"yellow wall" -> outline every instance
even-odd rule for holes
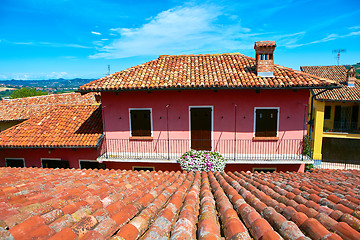
[[[313,110],[314,125],[312,137],[314,141],[314,146],[313,159],[317,160],[321,160],[322,158],[321,150],[322,150],[323,127],[324,123],[324,110],[325,104],[324,102],[316,101],[314,99]]]
[[[314,146],[313,159],[316,160],[322,160],[322,143],[323,137],[339,138],[360,139],[360,133],[339,133],[328,131],[334,127],[335,106],[341,105],[342,106],[349,106],[360,105],[357,103],[335,102],[323,102],[314,100],[313,107],[313,112],[314,124],[312,129],[310,131],[310,126],[308,126],[308,132],[311,131],[311,137],[313,140],[313,148]],[[324,117],[325,106],[331,106],[331,110],[330,119],[326,120],[325,121]],[[359,110],[358,123],[358,127],[360,127],[360,112]],[[309,106],[311,106],[311,99],[312,95],[310,95]],[[309,117],[309,121],[311,114],[311,110],[310,108]]]

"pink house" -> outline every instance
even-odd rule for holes
[[[312,163],[311,159],[303,153],[303,138],[306,133],[307,106],[310,88],[331,88],[335,85],[325,79],[274,64],[275,41],[255,42],[256,59],[236,53],[231,54],[162,56],[152,61],[119,72],[81,86],[78,90],[83,93],[92,92],[101,92],[104,139],[98,160],[106,163],[108,168],[137,169],[174,170],[181,168],[175,160],[191,148],[218,151],[228,159],[227,170],[282,170],[301,171],[306,163]]]

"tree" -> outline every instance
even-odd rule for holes
[[[43,91],[37,90],[35,88],[31,88],[23,87],[23,88],[16,90],[12,93],[10,97],[13,99],[18,98],[30,97],[35,96],[48,95],[48,93]]]

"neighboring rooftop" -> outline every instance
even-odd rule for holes
[[[65,93],[63,94],[54,94],[39,96],[23,98],[4,100],[0,100],[0,121],[8,121],[25,120],[38,115],[50,109],[59,105],[88,104],[96,104],[97,102],[95,93],[93,93],[82,95],[79,93]]]
[[[330,79],[340,84],[341,88],[337,88],[332,90],[327,91],[316,96],[316,100],[327,101],[333,101],[356,102],[360,102],[360,82],[356,79],[353,87],[351,87],[346,85],[347,75],[347,70],[345,66],[341,65],[336,66],[301,66],[300,69],[304,72],[321,77]],[[323,90],[315,89],[314,88],[313,93],[316,94],[320,93]]]
[[[319,170],[303,173],[260,173],[230,172],[226,173],[162,172],[60,169],[24,168],[0,168],[0,239],[88,239],[174,239],[304,239],[360,239],[359,205],[360,201],[360,172],[355,170]]]
[[[70,147],[97,147],[102,139],[102,126],[101,107],[98,103],[93,105],[59,105],[53,106],[48,110],[17,125],[5,130],[0,133],[0,148],[22,148],[43,147],[47,148]]]
[[[79,87],[79,91],[83,92],[98,91],[146,90],[153,89],[201,89],[205,88],[216,89],[237,89],[272,88],[276,89],[287,88],[324,88],[333,86],[335,83],[331,81],[288,68],[277,65],[274,66],[274,77],[258,77],[256,72],[255,59],[238,53],[228,53],[224,54],[184,55],[163,55],[156,59],[107,76]]]

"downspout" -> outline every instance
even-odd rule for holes
[[[104,110],[105,106],[104,107],[102,103],[101,105],[102,116],[103,132],[103,144],[105,144],[105,156],[106,160],[108,158],[107,153],[107,141],[105,127],[105,114]]]
[[[234,123],[235,121],[234,126],[234,162],[236,158],[236,125],[237,115],[236,117],[237,110],[237,106],[238,105],[234,104]]]
[[[170,104],[169,104],[167,105],[166,106],[166,118],[167,124],[166,122],[167,128],[167,140],[168,156],[168,160],[170,160],[169,145],[169,128],[168,115],[168,111]]]

